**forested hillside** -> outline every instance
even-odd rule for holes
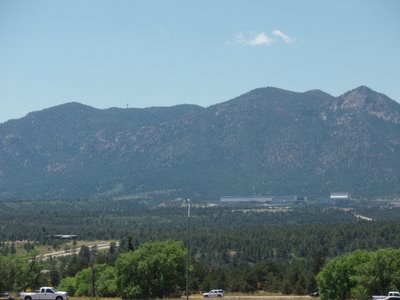
[[[339,97],[334,97],[318,90],[299,93],[273,88],[256,89],[229,101],[205,108],[191,105],[183,105],[165,108],[125,109],[111,109],[101,110],[75,103],[69,103],[30,114],[23,118],[0,124],[0,199],[27,199],[128,198],[146,197],[150,199],[186,197],[198,200],[211,200],[226,195],[287,195],[328,196],[331,191],[347,191],[362,197],[397,194],[400,189],[400,105],[386,96],[364,87],[360,87]]]

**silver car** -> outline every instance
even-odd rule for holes
[[[217,290],[212,290],[207,293],[204,293],[203,296],[205,298],[220,298],[224,297],[225,294],[224,291],[219,289],[220,290],[215,289]]]

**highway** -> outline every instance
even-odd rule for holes
[[[49,259],[50,257],[55,258],[59,257],[68,256],[76,254],[78,254],[80,250],[80,247],[78,247],[74,250],[65,250],[52,252],[44,254],[41,255],[42,259],[45,260]],[[90,249],[97,246],[97,250],[99,251],[108,250],[110,247],[110,243],[113,241],[111,241],[107,243],[103,243],[97,244],[88,245],[86,246]],[[117,247],[119,246],[119,242],[115,242]]]

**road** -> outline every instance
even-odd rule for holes
[[[49,259],[50,257],[55,258],[57,257],[68,256],[76,254],[79,252],[79,248],[78,248],[74,250],[68,250],[58,251],[47,253],[40,256],[45,260]],[[87,246],[91,249],[97,246],[97,251],[106,250],[110,248],[110,244],[111,242],[107,243],[103,243],[90,245]],[[119,242],[115,242],[117,247],[119,246]]]
[[[275,295],[271,296],[267,295],[239,295],[241,296],[231,295],[226,295],[221,299],[226,300],[242,300],[240,299],[249,300],[305,300],[318,299],[320,298],[315,298],[308,296],[304,296],[284,295]],[[191,294],[190,299],[206,299],[202,297],[204,296],[198,295],[192,295]],[[218,298],[216,299],[220,299],[222,298]],[[172,300],[174,299],[169,299]]]

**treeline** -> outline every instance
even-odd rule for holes
[[[275,292],[305,294],[317,289],[316,276],[327,260],[360,249],[371,251],[383,248],[400,248],[400,209],[368,208],[345,210],[338,208],[301,205],[273,210],[254,206],[208,206],[194,204],[190,219],[190,286],[193,293],[221,287],[229,292],[253,292],[259,289]],[[33,288],[47,284],[49,279],[53,285],[65,284],[65,280],[73,283],[73,278],[80,278],[76,282],[84,284],[96,273],[97,287],[94,292],[89,289],[90,285],[74,286],[73,295],[115,295],[115,284],[101,282],[115,272],[116,261],[124,254],[133,252],[148,242],[179,241],[186,243],[187,207],[183,201],[171,201],[163,203],[148,203],[144,201],[78,200],[72,202],[58,201],[36,201],[0,202],[0,270],[5,273],[0,274],[1,288],[18,291],[28,287]],[[52,238],[56,234],[78,234],[79,240],[120,240],[119,247],[112,243],[109,250],[105,252],[83,246],[73,255],[41,262],[37,258],[39,246],[45,245],[55,249],[66,248],[65,241]],[[369,222],[355,218],[355,213],[373,217],[375,221]],[[22,243],[25,254],[16,249],[17,241],[26,240]],[[48,272],[34,275],[40,269]]]
[[[327,258],[335,257],[358,249],[373,250],[389,247],[400,247],[400,209],[364,209],[363,214],[367,216],[372,213],[383,216],[372,222],[363,221],[353,217],[355,212],[339,210],[334,208],[308,207],[301,206],[279,211],[260,210],[249,207],[194,207],[192,210],[190,221],[191,252],[196,259],[211,266],[222,267],[249,263],[254,264],[260,261],[283,261],[289,264],[294,258],[308,262],[318,253]],[[53,238],[53,234],[78,234],[79,240],[118,240],[130,237],[135,246],[151,241],[186,240],[187,211],[182,202],[174,202],[168,205],[147,206],[140,202],[128,201],[116,201],[112,203],[94,200],[84,200],[67,203],[59,201],[0,203],[0,254],[5,255],[15,253],[15,243],[19,240],[29,240],[23,244],[26,251],[32,251],[36,245],[47,245],[59,250],[64,242]],[[393,219],[385,220],[384,216],[389,214]]]
[[[305,260],[312,259],[317,254],[321,255],[326,258],[332,258],[359,249],[374,250],[389,247],[400,248],[400,222],[377,222],[341,223],[333,225],[325,224],[285,225],[244,226],[240,230],[233,228],[222,228],[210,230],[200,230],[193,233],[192,244],[193,251],[201,260],[217,265],[225,264],[229,265],[242,262],[256,263],[261,260],[288,261],[295,259],[301,259]]]
[[[42,244],[51,244],[55,242],[50,236],[56,234],[79,234],[78,238],[82,240],[112,240],[119,239],[125,235],[131,235],[143,242],[150,239],[164,239],[171,236],[171,232],[179,236],[185,235],[186,221],[186,207],[184,201],[150,202],[138,200],[73,200],[69,201],[56,200],[52,201],[0,201],[0,241],[10,241],[25,240],[38,241]],[[358,208],[352,211],[311,205],[299,205],[279,210],[269,210],[259,206],[250,205],[246,206],[209,206],[194,203],[192,209],[191,226],[194,230],[199,229],[213,230],[217,228],[232,228],[255,227],[269,225],[299,225],[322,224],[356,223],[355,213],[359,213],[373,218],[377,221],[400,221],[400,208],[395,209],[375,208]]]
[[[145,243],[135,249],[131,240],[127,239],[121,242],[121,248],[111,244],[108,252],[101,252],[96,249],[82,246],[77,255],[44,261],[34,252],[27,256],[16,255],[0,256],[0,289],[18,290],[52,284],[74,296],[115,297],[131,299],[178,297],[185,292],[186,250],[182,242],[169,241]],[[298,259],[287,262],[259,261],[254,264],[240,264],[228,267],[212,267],[191,257],[189,277],[190,293],[196,293],[218,287],[230,292],[253,292],[260,290],[290,294],[303,294],[319,289],[322,299],[351,299],[367,300],[374,294],[385,294],[390,290],[400,289],[400,249],[381,249],[376,251],[357,250],[349,254],[325,261],[323,255],[316,255],[310,265]]]
[[[130,238],[121,241],[120,247],[116,247],[114,243],[110,245],[110,249],[106,252],[84,246],[74,255],[56,259],[42,260],[36,251],[26,255],[17,255],[0,256],[0,288],[4,290],[20,291],[28,288],[33,289],[50,284],[67,291],[74,296],[123,297],[125,299],[160,298],[181,295],[185,290],[186,250],[182,242],[173,242],[169,241],[145,243],[135,247]],[[213,266],[198,260],[192,255],[190,261],[189,284],[191,293],[197,293],[209,290],[216,287],[224,289],[229,292],[254,292],[261,289],[273,292],[304,294],[316,288],[315,275],[325,260],[321,256],[317,257],[311,265],[299,261],[286,262],[260,261],[254,264],[242,263],[229,266]]]
[[[280,292],[286,294],[306,294],[317,289],[316,277],[318,273],[329,259],[323,248],[318,248],[318,243],[310,244],[308,251],[302,256],[298,256],[286,246],[276,249],[277,258],[270,254],[275,251],[251,241],[256,239],[264,230],[260,229],[249,236],[250,232],[243,232],[243,236],[248,236],[242,241],[243,245],[235,250],[234,243],[242,238],[231,235],[219,236],[220,240],[231,245],[214,243],[214,235],[208,235],[212,239],[200,250],[199,246],[193,245],[190,258],[190,291],[195,292],[202,292],[216,287],[225,289],[230,292],[254,292],[260,289],[272,292]],[[76,255],[43,261],[38,259],[38,253],[35,249],[28,255],[15,255],[0,256],[0,286],[4,289],[19,291],[28,288],[36,288],[42,285],[47,285],[49,281],[54,285],[67,289],[71,295],[82,296],[86,295],[107,296],[119,296],[120,290],[115,283],[116,277],[115,265],[117,260],[126,253],[134,252],[143,246],[131,237],[124,237],[117,248],[116,243],[111,243],[109,250],[105,252],[85,246],[76,251]],[[292,228],[287,228],[286,231],[281,231],[284,235],[293,231],[291,235],[286,236],[287,242],[299,233]],[[346,227],[344,223],[336,233],[343,236],[352,235],[351,231],[345,232]],[[321,236],[325,241],[329,239],[322,230],[313,237]],[[278,238],[279,232],[266,231],[271,233],[270,239]],[[317,233],[317,227],[304,231],[305,236],[313,231]],[[209,241],[201,237],[193,239],[198,243]],[[387,230],[392,224],[385,224],[382,230]],[[94,287],[91,285],[95,277]],[[48,270],[45,274],[41,270]],[[246,241],[251,243],[246,246]],[[399,229],[393,228],[393,232]]]

